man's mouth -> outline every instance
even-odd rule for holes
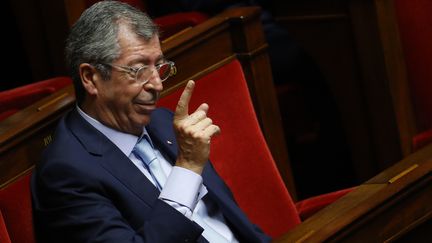
[[[142,113],[149,113],[156,109],[156,102],[136,102],[135,104],[138,109],[139,112]]]
[[[137,97],[135,100],[134,104],[136,105],[137,109],[138,112],[143,113],[150,113],[154,110],[156,109],[156,104],[159,97],[159,93],[155,93],[151,98],[152,99],[145,99],[141,100]]]

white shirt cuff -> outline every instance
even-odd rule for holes
[[[202,176],[192,171],[178,166],[174,166],[163,188],[159,197],[160,199],[172,201],[177,203],[188,208],[193,211],[196,206],[198,202],[207,192],[206,188],[202,186]]]

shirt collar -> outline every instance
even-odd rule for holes
[[[89,123],[99,131],[103,134],[122,151],[125,155],[129,157],[134,147],[139,139],[145,135],[148,135],[150,137],[145,127],[143,127],[143,134],[139,137],[131,134],[125,133],[119,131],[106,126],[97,120],[91,117],[83,111],[77,106],[78,113]],[[150,143],[152,144],[151,140],[150,138]]]

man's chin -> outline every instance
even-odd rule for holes
[[[149,115],[144,115],[146,116],[140,115],[136,115],[131,121],[130,127],[131,131],[127,132],[133,134],[140,136],[143,130],[143,128],[149,124],[151,119]]]

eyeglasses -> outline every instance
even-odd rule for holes
[[[153,70],[150,65],[146,65],[139,67],[136,68],[134,67],[117,65],[105,63],[102,63],[102,65],[106,65],[111,67],[112,68],[116,68],[133,76],[138,84],[143,85],[147,83],[150,79],[152,74],[153,74]],[[175,66],[175,63],[171,61],[166,61],[166,62],[158,64],[154,66],[162,82],[166,81],[170,76],[174,76],[176,74],[177,70]]]

